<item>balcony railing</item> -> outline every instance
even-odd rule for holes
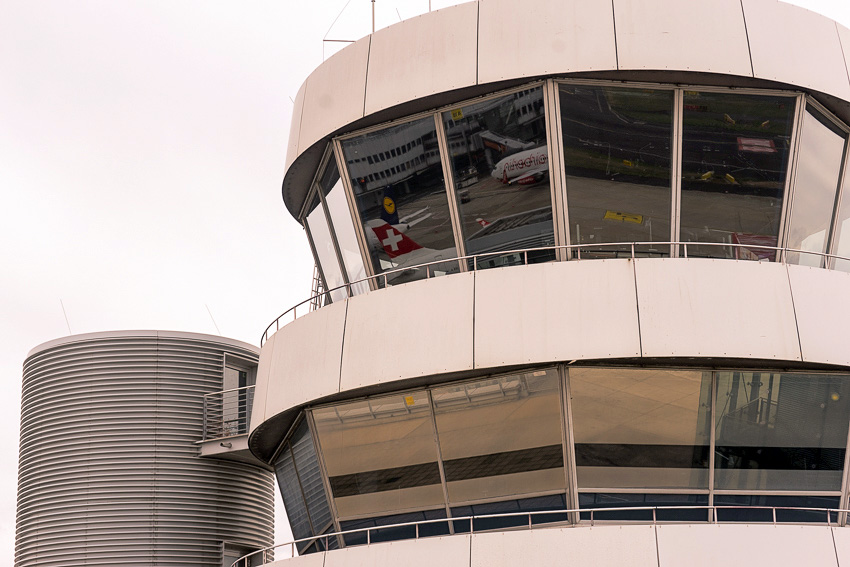
[[[270,323],[261,336],[260,343],[261,347],[269,336],[291,321],[301,316],[323,304],[318,295],[325,296],[342,289],[347,297],[351,297],[353,288],[364,285],[369,286],[373,282],[386,287],[391,285],[394,276],[419,272],[423,280],[432,277],[437,270],[452,264],[465,265],[469,272],[494,267],[487,262],[498,258],[513,256],[510,262],[504,265],[528,265],[530,253],[534,264],[534,257],[542,253],[559,252],[576,261],[584,259],[630,259],[652,257],[669,257],[673,254],[681,258],[701,258],[728,259],[763,262],[795,263],[792,258],[813,258],[818,266],[828,269],[834,269],[838,260],[850,263],[850,258],[827,253],[746,243],[698,242],[625,242],[621,243],[603,243],[545,247],[483,253],[439,260],[412,266],[407,266],[387,271],[323,291],[300,302],[283,313]],[[706,249],[727,249],[725,256],[706,254]]]
[[[838,509],[793,507],[696,505],[692,506],[634,507],[610,507],[590,509],[554,510],[510,513],[428,520],[348,530],[301,539],[268,547],[239,558],[231,567],[257,567],[273,560],[276,550],[289,551],[289,557],[295,557],[297,548],[302,544],[310,545],[317,542],[322,550],[333,549],[332,541],[345,536],[358,536],[366,541],[356,545],[366,545],[400,539],[417,539],[434,536],[434,530],[427,530],[429,526],[445,525],[451,533],[461,535],[497,531],[531,529],[538,527],[554,527],[560,525],[575,527],[591,527],[599,524],[616,525],[621,524],[640,525],[677,524],[759,523],[768,524],[842,526],[846,520],[848,510]],[[705,519],[701,521],[662,518],[676,511],[701,513]],[[401,530],[408,531],[405,537],[381,537],[380,532],[388,532],[392,530],[398,535]],[[611,514],[625,514],[632,516],[629,520],[605,518]],[[735,514],[743,511],[750,512],[745,520]],[[500,527],[492,527],[494,523],[502,523]],[[643,514],[646,519],[634,517]]]
[[[254,395],[254,385],[220,391],[204,395],[203,420],[203,441],[219,439],[247,434],[250,422],[250,416]]]

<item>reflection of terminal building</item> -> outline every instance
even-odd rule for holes
[[[274,466],[301,558],[279,561],[288,564],[555,564],[649,565],[850,561],[850,532],[846,531],[848,432],[850,420],[850,352],[843,337],[850,310],[850,190],[844,191],[850,91],[845,53],[850,31],[805,10],[767,0],[604,2],[532,0],[521,5],[535,25],[516,25],[516,2],[480,0],[406,21],[368,36],[329,59],[308,78],[297,97],[282,194],[288,210],[305,225],[326,290],[313,313],[285,313],[264,335],[250,445],[256,456]],[[427,140],[435,153],[425,164],[417,162]]]

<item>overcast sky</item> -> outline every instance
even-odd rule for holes
[[[322,39],[357,39],[371,31],[371,0],[279,0],[271,2],[80,0],[0,0],[0,357],[0,427],[8,433],[9,450],[0,461],[0,565],[13,565],[21,365],[29,349],[52,338],[78,333],[123,329],[163,329],[220,334],[256,344],[263,329],[278,314],[309,295],[313,265],[303,231],[284,209],[280,194],[292,102],[302,81],[338,44],[323,44]],[[376,0],[377,28],[426,12],[429,0]],[[845,0],[794,0],[798,3],[850,26],[850,4]],[[454,0],[431,0],[433,10],[461,2]]]

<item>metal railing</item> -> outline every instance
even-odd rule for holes
[[[560,525],[574,527],[591,527],[600,522],[611,525],[701,524],[734,523],[840,526],[839,515],[846,517],[847,509],[765,506],[724,506],[694,505],[690,506],[657,506],[613,507],[519,512],[427,520],[347,530],[299,539],[265,548],[243,556],[233,563],[230,567],[257,567],[273,560],[275,550],[289,548],[289,557],[295,557],[297,548],[303,544],[307,547],[315,543],[323,544],[322,550],[328,550],[331,542],[345,537],[358,536],[362,540],[365,536],[365,542],[353,545],[370,545],[384,541],[430,537],[437,535],[461,535],[509,530],[532,529],[536,527],[555,527]],[[704,511],[705,521],[675,519],[665,520],[658,517],[674,511]],[[764,513],[764,519],[722,519],[723,512],[747,510]],[[375,538],[376,532],[406,528],[411,532],[411,537]],[[604,514],[639,513],[646,512],[647,519],[603,519]],[[787,512],[810,515],[814,521],[795,521],[781,518],[782,514]],[[438,534],[421,534],[424,526],[447,525],[446,531]],[[492,521],[505,520],[507,525],[492,527]],[[491,526],[476,528],[476,522],[485,523],[490,522]],[[563,517],[563,520],[552,519],[553,515]],[[823,521],[817,521],[819,515]]]
[[[557,257],[557,251],[563,251],[571,261],[582,260],[583,252],[586,259],[630,259],[650,257],[670,257],[675,250],[679,258],[700,258],[789,263],[789,256],[802,255],[817,257],[819,266],[828,269],[834,269],[836,259],[850,262],[850,258],[828,253],[754,244],[711,242],[620,242],[554,246],[481,253],[434,261],[390,270],[325,290],[302,301],[285,311],[268,325],[261,336],[260,345],[264,344],[270,334],[280,329],[284,320],[296,320],[299,315],[299,307],[302,315],[312,310],[311,306],[321,305],[320,296],[328,296],[337,291],[344,291],[346,297],[352,297],[352,288],[365,285],[369,286],[373,281],[386,287],[391,286],[391,280],[403,274],[407,275],[418,272],[424,275],[419,279],[429,279],[439,268],[464,263],[469,271],[493,268],[485,260],[508,256],[513,256],[522,262],[513,261],[504,265],[528,265],[529,255],[551,252]],[[727,248],[735,254],[724,256],[700,254],[702,248]],[[767,253],[767,257],[762,257],[754,252],[759,251]],[[698,252],[689,256],[689,250]],[[408,277],[405,282],[412,280]]]
[[[219,439],[247,434],[250,422],[250,416],[254,395],[254,385],[220,391],[204,395],[203,416],[203,440]]]

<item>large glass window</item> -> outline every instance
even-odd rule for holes
[[[841,199],[838,210],[838,214],[834,231],[832,253],[840,257],[833,260],[832,268],[846,272],[850,272],[850,175],[847,175],[848,164],[845,163],[845,174]]]
[[[378,398],[374,398],[315,410],[313,414],[335,504],[341,519],[351,519],[435,508],[444,508],[445,504],[438,463],[433,418],[427,392],[419,391]]]
[[[348,165],[360,218],[362,223],[375,273],[398,269],[457,257],[435,126],[433,116],[420,119],[342,141],[343,154]],[[391,284],[427,277],[424,269],[398,271],[386,279]],[[431,275],[458,271],[458,261],[440,263],[431,269]]]
[[[673,91],[615,88],[596,86],[559,85],[568,207],[569,229],[572,244],[671,241],[671,149],[673,114]],[[611,247],[582,249],[582,256],[608,256],[631,247]],[[649,245],[636,248],[639,253],[656,256],[669,255],[669,247]]]
[[[555,368],[436,388],[432,393],[441,454],[443,460],[449,500],[453,504],[558,491],[564,492],[566,488],[563,453],[562,423],[559,378]]]
[[[347,293],[344,287],[339,287],[345,284],[332,238],[319,194],[315,192],[305,219],[319,264],[325,281],[326,289],[333,290],[330,294],[332,301],[339,301],[347,298]]]
[[[344,188],[340,178],[335,160],[332,157],[323,175],[320,183],[333,227],[349,283],[366,278],[365,270]],[[362,282],[351,287],[352,294],[358,294],[369,290],[367,282]]]
[[[284,445],[275,463],[275,470],[285,507],[295,539],[302,539],[332,531],[333,522],[324,487],[315,449],[306,420],[302,420],[291,437]],[[299,546],[299,554],[311,549],[324,549],[324,540],[302,542]],[[337,542],[333,538],[328,541],[330,547],[334,547]]]
[[[710,438],[710,398],[711,372],[627,369],[587,369],[571,368],[569,372],[577,481],[579,489],[624,488],[673,488],[708,489]]]
[[[769,248],[777,246],[785,191],[786,176],[796,98],[789,97],[685,91],[683,115],[680,242],[730,243],[743,246],[687,246],[688,256],[721,257],[744,259],[775,259],[776,251]]]
[[[847,135],[838,130],[832,123],[810,107],[804,115],[797,164],[794,194],[786,247],[817,253],[825,253],[834,210],[843,154]],[[788,261],[811,266],[824,266],[824,258],[817,254],[789,253]]]
[[[811,374],[785,374],[766,372],[719,372],[717,380],[716,421],[715,486],[719,489],[756,490],[840,490],[850,414],[850,380],[840,376]]]
[[[444,112],[442,116],[446,131],[463,236],[467,254],[554,246],[554,233],[543,95],[542,87],[536,87]],[[486,257],[478,261],[478,267],[524,262],[522,255],[510,258],[503,256]],[[554,260],[555,256],[553,249],[529,255],[529,262]]]

